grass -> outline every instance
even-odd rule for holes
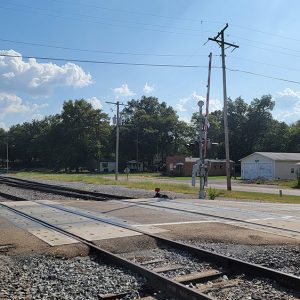
[[[297,179],[283,180],[277,180],[279,179],[274,180],[270,180],[258,179],[260,180],[255,180],[252,182],[251,183],[259,185],[259,184],[268,185],[275,185],[279,187],[286,188],[292,188],[299,189],[298,183]]]
[[[157,172],[155,173],[131,173],[129,174],[129,178],[143,178],[150,179],[148,178],[161,179],[165,179],[183,181],[189,180],[191,181],[192,176],[168,176],[160,175],[162,174]],[[226,176],[210,176],[209,175],[208,180],[219,180],[226,179]],[[99,176],[110,177],[114,178],[115,175],[113,174],[99,174]],[[122,178],[127,178],[127,175],[125,174],[119,174],[119,177]]]
[[[192,187],[191,185],[182,183],[169,183],[165,181],[159,182],[151,180],[152,176],[148,177],[148,180],[131,181],[123,180],[115,181],[112,175],[112,179],[103,176],[98,174],[61,174],[29,172],[21,172],[14,175],[19,177],[36,179],[57,180],[73,182],[84,182],[88,184],[115,185],[120,185],[132,188],[137,188],[149,190],[152,190],[154,195],[154,190],[156,187],[160,187],[162,193],[173,192],[197,195],[198,193],[198,187]],[[218,197],[242,200],[256,200],[265,202],[282,203],[287,203],[300,204],[300,196],[284,195],[281,197],[275,194],[252,192],[228,191],[219,189],[217,192]]]

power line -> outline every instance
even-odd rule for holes
[[[30,45],[34,46],[50,48],[66,50],[78,51],[83,52],[90,52],[108,54],[119,55],[142,56],[146,56],[167,57],[207,57],[207,54],[175,54],[143,53],[125,52],[111,51],[107,51],[96,49],[91,49],[75,48],[63,46],[52,45],[40,43],[28,42],[13,40],[0,38],[0,41],[9,43],[18,44]],[[249,59],[240,57],[232,56],[226,56],[233,59],[237,59],[252,62],[258,64],[279,68],[289,70],[296,71],[300,71],[300,69],[298,69],[282,66],[267,63]],[[259,49],[263,49],[267,51],[269,49],[258,47]],[[258,46],[252,46],[256,48]],[[287,52],[286,55],[290,55]],[[212,55],[215,56],[220,56],[218,55]],[[286,54],[281,52],[279,53]]]
[[[195,36],[199,37],[199,35],[204,31],[188,28],[174,28],[176,29],[188,31],[195,31],[199,32],[199,34],[195,34],[173,31],[164,30],[142,27],[141,26],[141,25],[152,26],[161,28],[164,27],[169,27],[167,26],[153,24],[149,24],[133,22],[129,22],[123,21],[123,22],[124,23],[137,25],[139,26],[133,26],[127,25],[117,24],[106,22],[95,21],[88,19],[91,18],[102,19],[97,17],[88,15],[82,15],[89,18],[85,19],[76,18],[68,16],[63,16],[58,14],[39,12],[40,15],[43,15],[52,17],[65,19],[83,22],[105,25],[116,27],[138,29],[149,31],[151,31],[167,33],[183,35]],[[37,14],[33,11],[29,11],[31,10],[29,9],[44,11],[46,10],[45,9],[37,8],[32,7],[23,5],[23,7],[18,5],[18,7],[10,7],[0,6],[0,9],[3,9],[15,11],[19,11],[27,13],[31,13]],[[122,23],[122,22],[122,21],[118,20],[115,21]]]
[[[248,46],[253,48],[260,49],[265,51],[277,53],[282,55],[296,57],[300,57],[300,55],[289,53],[284,52],[275,50],[274,49],[266,48],[262,47],[249,44],[245,43],[239,43],[242,45]]]
[[[36,59],[54,61],[72,62],[83,63],[105,64],[112,65],[123,65],[136,66],[159,67],[182,68],[203,68],[207,69],[207,66],[201,65],[190,65],[170,64],[166,64],[144,63],[121,62],[110,61],[88,60],[73,59],[65,58],[44,57],[38,56],[16,55],[6,54],[0,53],[0,57],[22,58],[31,59]],[[278,77],[274,77],[263,74],[253,72],[244,70],[227,68],[226,66],[226,70],[233,72],[238,72],[272,79],[292,83],[300,85],[300,81],[296,81]],[[220,69],[220,66],[211,66],[215,69]]]
[[[236,69],[226,68],[228,70],[232,72],[236,72],[248,74],[256,76],[258,76],[262,77],[276,80],[281,81],[297,84],[299,84],[300,86],[300,82],[298,81],[291,80],[278,77],[275,77],[263,74],[253,72],[249,71]]]
[[[277,37],[284,39],[292,40],[295,41],[300,42],[300,40],[292,37],[289,37],[277,34],[264,31],[257,29],[251,28],[246,26],[230,23],[228,23],[232,26],[240,28],[247,30],[256,32]]]
[[[102,7],[85,3],[82,3],[86,6],[94,7],[98,9],[113,11],[117,11],[130,14],[141,15],[145,15],[169,19],[189,21],[203,23],[220,24],[225,22],[223,21],[215,21],[191,19],[187,18],[182,18],[167,16],[141,12],[110,8],[106,7]],[[256,32],[267,35],[274,36],[284,39],[292,40],[300,42],[300,40],[294,38],[273,33],[249,27],[242,25],[232,23],[228,23],[232,26],[246,30]],[[88,20],[84,20],[63,16],[59,15],[47,14],[44,13],[43,15],[52,16],[60,18],[72,19],[86,22],[97,23],[112,26],[124,27],[120,25],[109,23],[99,22],[95,22]],[[162,25],[156,24],[152,24],[133,22],[123,22],[124,23],[160,27],[169,27]],[[182,30],[195,31],[200,33],[204,31],[198,29],[190,28],[185,28],[175,27],[175,29]],[[139,27],[139,29],[157,31],[170,33],[177,34],[184,34],[184,33],[164,31]],[[32,9],[44,11],[49,11],[45,9],[22,5],[20,6],[28,9]],[[104,19],[94,16],[88,15],[78,14],[79,15],[91,18]],[[20,5],[18,3],[18,8],[0,7],[6,9],[15,10],[19,9]],[[115,20],[113,21],[122,22],[120,20]],[[298,51],[291,49],[287,49],[293,51]],[[56,0],[52,1],[61,2]],[[77,5],[81,4],[75,3]],[[130,28],[132,27],[126,26]],[[74,4],[74,2],[71,3]]]
[[[280,46],[267,43],[253,40],[251,39],[246,38],[236,35],[228,34],[227,37],[231,37],[230,36],[243,40],[256,43],[260,43],[260,44],[268,46],[273,48],[286,50],[296,52],[300,52],[300,50],[293,49],[285,47]]]
[[[101,64],[120,65],[140,66],[161,67],[183,68],[207,68],[207,66],[197,65],[189,65],[169,64],[165,64],[143,63],[121,62],[110,61],[88,60],[73,59],[65,58],[44,57],[36,56],[18,55],[4,54],[0,54],[0,57],[22,58],[46,60],[70,62],[87,63]],[[220,68],[217,66],[213,66],[213,68]]]
[[[247,61],[258,64],[272,67],[283,69],[294,71],[296,71],[300,72],[300,69],[293,68],[284,66],[276,65],[263,62],[259,61],[253,60],[246,58],[234,56],[226,56],[231,59],[236,59],[240,60]]]
[[[85,52],[92,52],[108,54],[124,55],[141,56],[148,56],[169,57],[196,57],[203,56],[207,57],[207,55],[195,54],[165,54],[145,53],[121,52],[109,51],[108,51],[93,49],[73,48],[72,47],[60,46],[46,44],[40,43],[27,42],[14,40],[0,38],[0,41],[11,43],[28,45],[42,47],[58,49]]]

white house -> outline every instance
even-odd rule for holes
[[[300,153],[285,153],[263,152],[255,152],[248,156],[241,159],[241,179],[254,179],[259,177],[269,179],[291,179],[296,178],[296,164],[300,162]]]
[[[115,162],[109,161],[101,161],[99,164],[99,172],[102,173],[115,172],[116,164]]]

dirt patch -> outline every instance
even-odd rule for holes
[[[206,242],[216,242],[235,243],[253,245],[283,245],[288,244],[295,245],[299,245],[300,241],[292,238],[284,237],[270,233],[266,233],[259,231],[236,226],[226,224],[217,222],[207,222],[209,223],[189,224],[174,225],[162,226],[159,227],[166,229],[170,231],[159,234],[162,236],[173,239],[188,240],[196,240]]]
[[[103,240],[94,242],[95,244],[104,249],[113,253],[124,253],[141,250],[152,249],[157,247],[157,242],[152,238],[147,236],[139,235],[137,236],[126,237],[120,238],[116,238],[107,240]]]

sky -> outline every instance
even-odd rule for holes
[[[210,111],[223,108],[223,93],[220,49],[217,44],[211,41],[205,43],[209,37],[214,37],[228,23],[229,25],[225,32],[225,40],[240,46],[234,51],[230,48],[226,50],[227,84],[227,94],[232,100],[240,96],[248,103],[262,95],[271,94],[275,103],[273,118],[290,124],[300,119],[300,39],[299,35],[300,21],[299,15],[300,2],[296,0],[225,0],[112,0],[108,1],[96,0],[3,0],[0,4],[0,127],[7,130],[10,126],[62,112],[63,101],[83,98],[90,102],[94,108],[100,108],[112,117],[115,113],[115,106],[105,103],[119,101],[125,103],[132,99],[138,99],[143,95],[156,97],[175,108],[181,120],[189,121],[193,113],[198,111],[197,102],[206,96],[208,54],[213,53],[211,81]]]

